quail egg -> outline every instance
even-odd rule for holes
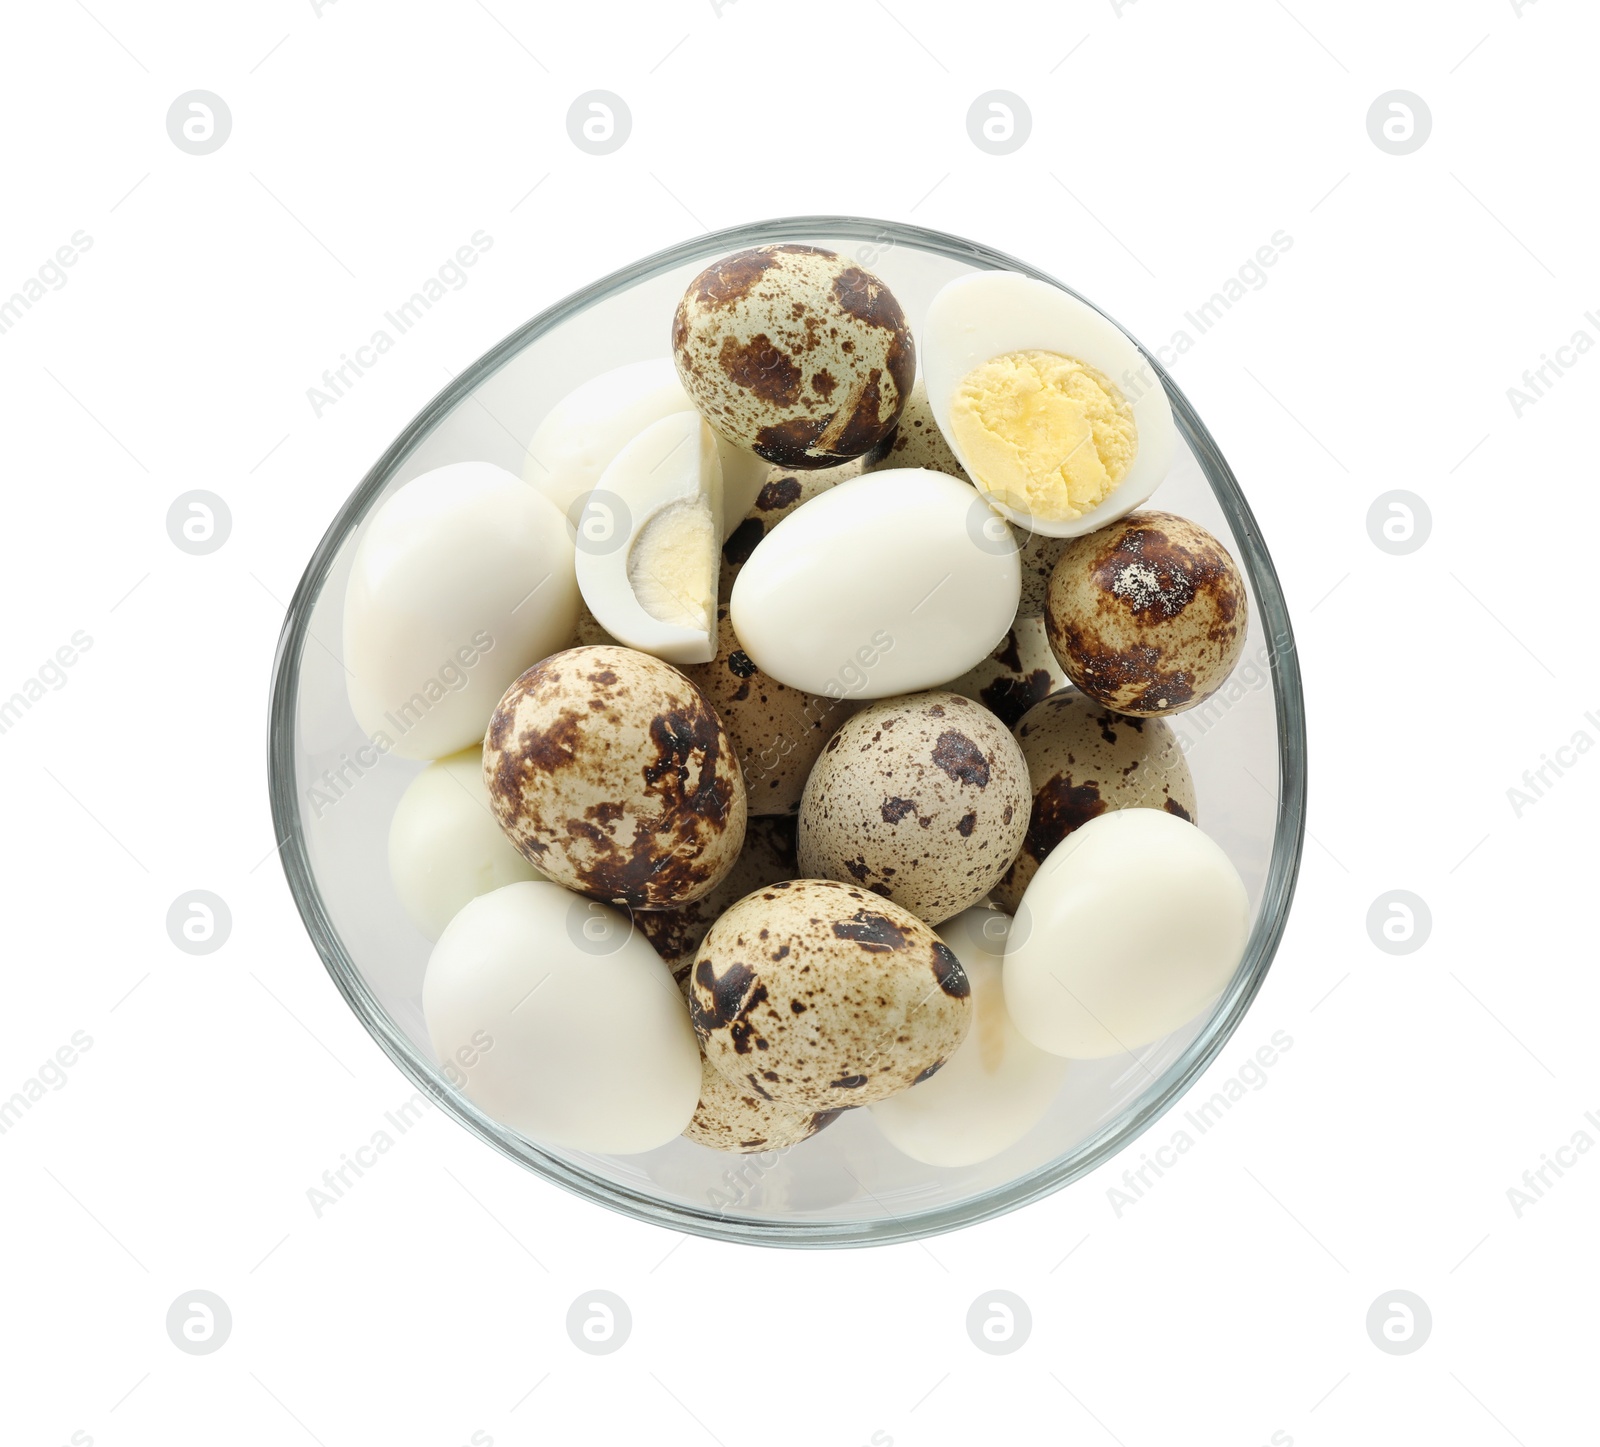
[[[388,835],[388,859],[393,887],[406,913],[429,940],[437,940],[449,921],[469,900],[513,882],[543,878],[506,837],[494,817],[485,788],[480,747],[474,747],[431,763],[412,780],[396,806]]]
[[[483,768],[494,813],[510,840],[549,879],[593,898],[638,909],[668,908],[706,896],[731,870],[740,852],[746,824],[746,796],[738,762],[725,730],[705,697],[683,674],[648,654],[604,645],[566,650],[535,665],[514,682],[493,713],[484,741]]]
[[[1031,708],[1014,729],[1029,769],[1032,798],[1028,828],[1021,853],[990,895],[1004,910],[1015,911],[1039,866],[1070,833],[1093,818],[1117,809],[1159,808],[1193,823],[1196,815],[1196,794],[1190,771],[1172,729],[1161,719],[1126,716],[1109,711],[1077,689],[1067,688]]]
[[[692,406],[670,358],[663,357],[622,365],[579,384],[548,412],[526,447],[524,479],[549,498],[574,526],[579,522],[579,504],[598,485],[605,470],[623,448],[650,425]],[[765,461],[722,440],[718,448],[730,524],[742,516],[765,476]]]
[[[964,912],[941,927],[939,934],[961,961],[971,986],[974,1021],[967,1038],[933,1078],[870,1107],[873,1121],[890,1143],[914,1160],[940,1167],[960,1167],[987,1160],[1012,1146],[1038,1123],[1059,1091],[1070,1063],[1031,1044],[1008,1017],[1004,996],[1002,961],[1012,920],[997,910],[979,907]]]
[[[1250,910],[1246,887],[1225,852],[1196,826],[1164,811],[1139,808],[1114,811],[1091,820],[1069,835],[1037,871],[1024,894],[1007,941],[1002,975],[1008,1012],[1022,1034],[1040,1049],[1071,1058],[1100,1059],[1136,1051],[1189,1021],[1219,995],[1238,967],[1249,932]]]
[[[871,466],[890,468],[924,468],[945,473],[966,482],[970,480],[936,424],[929,402],[924,378],[918,377],[908,395],[906,405],[882,455]]]
[[[578,604],[573,544],[564,518],[546,499],[503,469],[484,462],[459,462],[422,474],[392,493],[365,525],[346,588],[343,619],[343,658],[350,705],[363,732],[399,758],[433,759],[458,751],[478,739],[495,701],[520,672],[562,646],[572,632]]]
[[[1075,540],[1063,553],[1051,577],[1045,619],[1050,645],[1070,680],[1098,702],[1121,713],[1143,716],[1171,714],[1199,704],[1223,685],[1243,650],[1248,624],[1248,595],[1237,565],[1222,544],[1198,525],[1169,513],[1144,510]]]
[[[681,983],[686,978],[703,938],[725,909],[752,892],[771,883],[795,878],[798,873],[795,842],[796,826],[793,816],[750,818],[738,860],[724,879],[708,894],[687,904],[663,909],[637,911],[633,917],[634,928],[645,937]]]
[[[717,653],[712,662],[686,666],[683,671],[709,699],[731,740],[743,771],[749,810],[752,815],[794,814],[811,768],[834,730],[856,711],[857,705],[842,699],[806,693],[780,683],[761,672],[741,646],[724,605],[717,609]]]
[[[1067,683],[1049,646],[1041,618],[1018,619],[994,651],[960,678],[948,684],[949,690],[977,701],[997,716],[1009,728],[1013,728],[1030,708]]]
[[[474,899],[449,924],[431,953],[422,987],[423,1013],[434,1048],[465,1095],[495,1119],[545,1145],[628,1155],[665,1145],[681,1134],[696,1108],[702,1072],[696,1042],[682,997],[666,969],[643,939],[629,934],[626,918],[547,882],[518,882]],[[592,935],[588,928],[599,918],[607,927]]]
[[[966,697],[945,690],[877,702],[849,720],[829,741],[808,780],[799,812],[798,852],[801,875],[848,881],[896,903],[930,924],[937,924],[980,901],[1008,869],[1024,841],[1029,799],[1027,766],[1017,742],[998,717]]]
[[[709,1062],[723,1075],[787,1105],[822,1111],[873,1103],[930,1077],[960,1045],[970,1025],[969,983],[956,955],[916,916],[864,889],[827,880],[802,879],[774,884],[742,899],[720,918],[703,941],[691,975],[690,1015]]]
[[[783,467],[824,468],[867,453],[887,437],[899,418],[915,375],[915,348],[901,307],[881,280],[849,260],[822,248],[786,243],[753,248],[719,259],[692,280],[677,308],[672,327],[673,355],[685,390],[712,426],[729,441]]]
[[[699,1102],[683,1136],[716,1150],[746,1154],[783,1150],[811,1137],[838,1118],[842,1109],[818,1111],[778,1103],[754,1082],[729,1078],[715,1068],[701,1051],[702,1080]],[[687,1001],[693,994],[687,966],[680,983]]]
[[[1168,471],[1176,442],[1170,405],[1159,377],[1135,344],[1101,313],[1055,285],[1014,272],[988,271],[969,274],[947,283],[929,305],[923,338],[924,370],[931,412],[966,474],[997,510],[1029,530],[1059,536],[1080,535],[1123,515],[1146,500]]]
[[[723,604],[728,601],[735,578],[763,538],[781,521],[801,505],[841,482],[860,475],[864,469],[864,459],[855,459],[836,467],[807,471],[772,468],[747,515],[733,527],[723,545],[718,597]]]

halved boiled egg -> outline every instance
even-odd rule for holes
[[[577,527],[575,562],[578,587],[596,622],[618,642],[676,664],[705,663],[715,658],[717,643],[716,599],[724,516],[723,477],[718,439],[697,411],[679,411],[649,425],[615,455],[586,499]]]
[[[1175,443],[1170,403],[1151,363],[1116,325],[1084,302],[1051,284],[1010,271],[977,272],[949,282],[932,300],[922,329],[921,351],[929,404],[937,425],[968,475],[997,511],[1032,532],[1060,537],[1081,535],[1120,518],[1145,501],[1169,470]]]
[[[578,507],[619,452],[648,426],[668,416],[694,409],[669,356],[626,364],[590,379],[562,398],[543,419],[527,446],[523,478],[550,498],[575,525]],[[747,514],[767,477],[767,461],[718,437],[717,443],[728,510],[728,527],[736,526]]]

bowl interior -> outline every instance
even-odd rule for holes
[[[690,278],[715,255],[768,240],[801,240],[849,254],[881,276],[902,303],[914,332],[939,286],[968,271],[997,266],[1042,274],[969,242],[888,223],[802,217],[707,236],[607,278],[526,325],[453,382],[399,438],[336,518],[297,591],[279,650],[270,743],[272,795],[286,873],[308,928],[335,982],[374,1035],[406,1072],[471,1130],[537,1172],[615,1208],[683,1230],[774,1244],[858,1244],[926,1235],[990,1216],[1057,1188],[1121,1148],[1177,1099],[1230,1035],[1268,968],[1288,908],[1302,835],[1304,726],[1292,637],[1275,575],[1233,478],[1201,424],[1165,375],[1181,439],[1173,469],[1148,505],[1188,516],[1219,536],[1245,569],[1252,598],[1247,651],[1226,688],[1206,705],[1171,718],[1196,782],[1199,824],[1226,850],[1247,884],[1253,915],[1251,942],[1234,979],[1207,1015],[1129,1057],[1073,1064],[1053,1108],[1025,1139],[992,1160],[964,1169],[929,1168],[904,1157],[879,1136],[867,1111],[848,1112],[824,1133],[787,1151],[736,1158],[681,1139],[646,1155],[611,1157],[539,1147],[487,1118],[445,1081],[427,1036],[419,1000],[430,944],[409,922],[389,882],[385,840],[396,801],[421,765],[371,750],[347,703],[341,644],[344,585],[367,518],[383,499],[413,477],[448,462],[479,458],[522,473],[528,440],[548,408],[580,381],[627,362],[666,355],[672,309]]]

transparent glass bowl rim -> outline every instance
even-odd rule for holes
[[[896,222],[837,216],[775,218],[712,232],[646,257],[575,292],[516,329],[443,388],[395,439],[340,509],[306,568],[288,609],[274,663],[268,739],[269,794],[286,880],[308,933],[334,983],[364,1026],[406,1076],[446,1112],[508,1157],[575,1194],[641,1221],[713,1239],[782,1247],[839,1247],[893,1244],[928,1237],[996,1217],[1047,1196],[1097,1168],[1158,1121],[1215,1059],[1250,1006],[1271,964],[1286,925],[1303,846],[1306,793],[1306,734],[1302,686],[1291,625],[1277,575],[1238,483],[1202,421],[1158,361],[1141,348],[1169,395],[1175,420],[1233,528],[1240,562],[1250,578],[1269,645],[1279,748],[1279,788],[1274,842],[1260,911],[1240,966],[1200,1034],[1139,1098],[1066,1155],[968,1200],[871,1221],[779,1220],[731,1217],[614,1183],[548,1153],[481,1112],[450,1086],[378,1003],[331,922],[306,850],[295,771],[296,699],[310,616],[342,545],[376,503],[387,483],[419,442],[484,380],[528,344],[593,305],[665,270],[746,247],[779,241],[833,238],[912,247],[983,269],[1014,270],[1080,295],[1044,272],[974,241]]]

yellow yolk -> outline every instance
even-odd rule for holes
[[[1000,355],[974,369],[959,383],[951,405],[952,432],[974,481],[999,502],[1042,521],[1073,520],[1103,501],[1125,477],[1137,452],[1137,429],[1130,405],[1110,379],[1081,361],[1051,352],[1032,350]]]

